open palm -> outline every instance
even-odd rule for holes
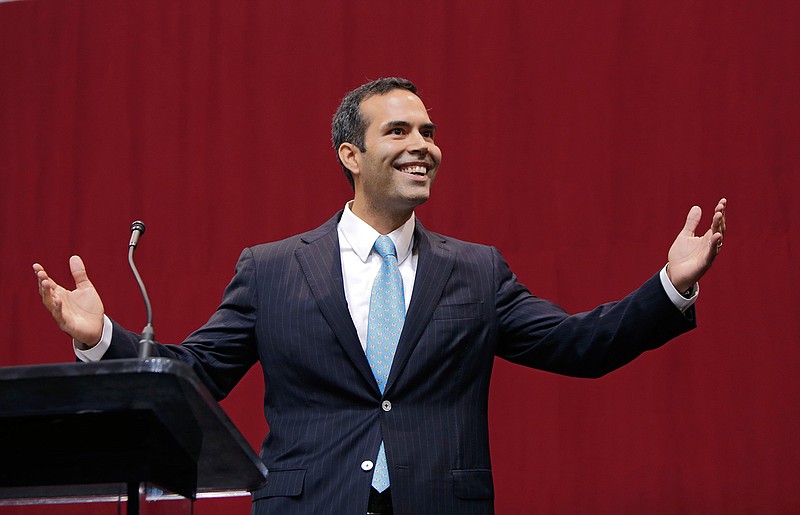
[[[697,236],[695,231],[699,224],[702,214],[701,207],[693,206],[688,213],[685,225],[676,238],[669,250],[667,271],[670,279],[678,291],[685,291],[691,288],[710,267],[721,249],[726,227],[726,208],[727,200],[722,198],[716,206],[710,228],[704,234]]]
[[[75,290],[68,290],[54,281],[40,264],[36,263],[33,268],[38,280],[39,290],[43,302],[57,323],[60,329],[70,335],[77,342],[85,347],[92,347],[99,341],[102,335],[104,307],[100,297],[87,275],[83,261],[77,256],[71,256],[70,261],[70,269],[76,286]]]

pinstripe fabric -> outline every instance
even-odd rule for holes
[[[490,247],[466,243],[429,232],[418,222],[414,240],[419,259],[414,289],[383,397],[363,351],[345,303],[336,229],[339,214],[320,228],[286,240],[244,250],[218,311],[181,346],[155,346],[155,355],[176,357],[190,363],[217,398],[223,398],[253,363],[261,363],[266,386],[264,408],[270,431],[260,451],[270,473],[265,487],[254,493],[253,514],[297,514],[364,515],[372,474],[360,468],[384,440],[395,513],[402,515],[485,515],[493,513],[493,490],[487,426],[488,392],[493,359],[496,355],[526,366],[574,376],[594,377],[607,373],[695,325],[670,303],[656,275],[624,299],[572,317],[555,305],[533,296],[516,279],[499,253]],[[116,325],[107,358],[135,356],[138,337]],[[391,401],[391,411],[381,409],[381,399]]]

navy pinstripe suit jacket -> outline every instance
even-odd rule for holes
[[[437,235],[417,224],[414,241],[419,258],[415,287],[384,395],[380,393],[356,333],[345,300],[336,226],[341,212],[319,228],[286,240],[244,249],[220,306],[207,323],[179,346],[157,345],[154,355],[176,357],[191,364],[216,397],[223,398],[254,363],[261,363],[266,386],[264,405],[270,431],[260,451],[269,472],[266,486],[253,494],[253,514],[302,514],[363,515],[366,510],[372,472],[362,470],[361,463],[375,458],[381,438],[385,441],[395,513],[402,515],[493,514],[493,484],[489,453],[487,405],[490,376],[495,355],[529,367],[575,376],[594,377],[607,373],[694,326],[692,310],[682,315],[668,299],[656,275],[620,302],[602,305],[593,311],[570,316],[553,303],[534,297],[516,278],[496,249]],[[135,356],[138,336],[116,325],[107,358]],[[388,411],[381,406],[386,399],[392,404]]]

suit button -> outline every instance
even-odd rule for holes
[[[384,400],[381,405],[382,409],[386,412],[387,412],[391,411],[392,407],[392,405],[390,401],[386,400]]]
[[[361,463],[361,469],[364,471],[368,471],[372,470],[374,465],[373,462],[369,460],[366,460]]]

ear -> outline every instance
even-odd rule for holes
[[[343,142],[338,149],[338,154],[339,158],[346,168],[355,176],[360,175],[360,165],[357,157],[362,153],[355,145],[349,142]]]

